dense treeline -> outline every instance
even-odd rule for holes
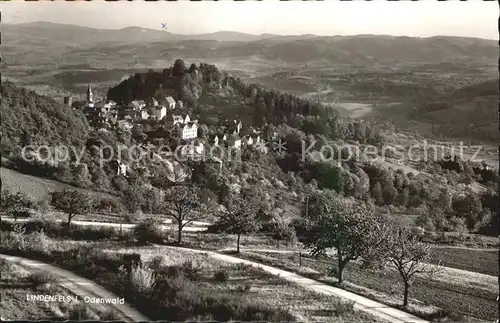
[[[2,152],[7,153],[17,146],[24,146],[32,144],[60,145],[64,144],[78,147],[82,147],[85,141],[89,131],[88,123],[81,112],[76,110],[72,110],[48,97],[39,95],[32,91],[19,87],[8,81],[0,83],[1,105],[1,110]]]
[[[261,126],[267,124],[286,124],[303,131],[307,134],[322,135],[330,139],[356,140],[362,143],[368,143],[377,145],[382,142],[382,138],[373,125],[341,118],[335,110],[290,94],[268,89],[256,84],[247,84],[239,78],[231,76],[219,70],[216,66],[202,63],[198,66],[192,64],[188,70],[184,62],[178,59],[172,68],[165,69],[161,72],[150,71],[144,74],[137,73],[108,91],[108,98],[118,102],[127,103],[133,100],[139,100],[166,94],[174,95],[176,99],[181,100],[195,111],[200,110],[199,99],[203,96],[231,91],[253,107],[253,126]]]

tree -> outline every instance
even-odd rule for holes
[[[204,215],[202,211],[204,206],[201,201],[199,188],[193,185],[175,185],[168,189],[164,197],[164,207],[167,211],[167,215],[173,219],[177,224],[178,235],[177,242],[180,244],[182,240],[182,231],[185,226],[197,220],[201,219]]]
[[[385,205],[392,205],[394,202],[397,195],[397,191],[393,185],[393,183],[392,182],[388,182],[386,183],[385,183],[382,189],[382,192],[383,198]]]
[[[34,203],[23,193],[17,192],[14,194],[5,189],[1,191],[0,209],[8,215],[12,216],[16,222],[18,217],[29,217],[29,209],[34,207]]]
[[[382,188],[380,182],[376,182],[371,192],[372,194],[372,196],[378,205],[383,205],[384,200],[383,199],[383,193]]]
[[[406,207],[409,202],[409,192],[408,188],[404,188],[397,197],[396,201],[398,206],[401,206]]]
[[[225,204],[225,209],[219,213],[220,219],[216,224],[216,227],[221,231],[238,235],[237,236],[237,247],[236,252],[240,253],[240,238],[242,234],[247,234],[255,232],[261,227],[258,218],[258,213],[260,206],[258,198],[254,195],[248,195],[245,197],[234,195],[232,195]]]
[[[145,201],[144,196],[144,190],[140,183],[137,182],[129,186],[124,192],[124,196],[123,203],[127,209],[131,213],[135,213],[140,210],[142,211],[142,207]]]
[[[90,210],[92,206],[93,202],[92,198],[88,193],[74,189],[66,189],[66,188],[60,191],[56,191],[51,193],[51,205],[57,210],[59,210],[67,214],[67,230],[69,234],[71,227],[71,222],[74,217],[79,214],[82,215],[87,214]]]
[[[208,134],[209,134],[209,130],[207,125],[205,124],[203,124],[199,126],[198,131],[198,136],[202,138],[207,138]]]
[[[440,270],[441,266],[429,264],[431,249],[431,245],[426,243],[420,242],[419,238],[407,228],[403,228],[396,224],[390,224],[378,230],[378,234],[385,237],[383,241],[375,251],[378,255],[371,255],[370,260],[375,261],[380,265],[386,265],[397,270],[402,278],[404,286],[404,291],[403,306],[408,307],[408,299],[409,289],[412,283],[412,280],[415,274],[426,274],[431,275]]]
[[[177,77],[181,77],[182,76],[186,73],[186,69],[185,62],[181,59],[176,59],[176,62],[175,60],[174,65],[172,71],[172,75]]]
[[[374,234],[375,230],[383,221],[379,221],[379,218],[374,215],[373,208],[369,205],[351,198],[344,198],[331,191],[326,190],[321,194],[315,196],[309,204],[306,213],[306,224],[305,233],[303,239],[304,244],[313,248],[312,255],[316,255],[325,254],[327,249],[331,248],[335,248],[337,252],[337,276],[339,283],[343,283],[343,271],[348,262],[362,257],[382,242],[381,237]]]

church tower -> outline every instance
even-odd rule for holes
[[[87,102],[93,102],[93,95],[90,83],[88,86],[88,87],[86,95],[87,95]]]

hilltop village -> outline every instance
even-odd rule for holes
[[[262,150],[266,150],[264,142],[261,138],[260,129],[249,126],[244,129],[241,120],[220,120],[215,131],[209,133],[207,125],[202,124],[185,111],[183,102],[175,99],[171,96],[150,97],[144,100],[135,100],[123,105],[108,99],[104,96],[100,100],[95,96],[90,83],[86,92],[85,99],[80,101],[74,101],[68,96],[64,98],[64,103],[72,108],[81,110],[92,127],[101,131],[116,130],[131,133],[137,132],[142,124],[161,124],[166,133],[157,137],[168,138],[170,146],[179,151],[179,157],[195,160],[203,155],[207,147],[219,146],[233,151],[237,151],[246,146],[254,146]],[[139,139],[141,145],[150,147],[159,146],[159,142],[151,141],[145,136],[140,137],[136,134],[135,139]],[[122,165],[123,171],[118,171],[124,175],[126,171]]]

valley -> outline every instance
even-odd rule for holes
[[[253,35],[233,32],[193,35],[180,35],[137,27],[112,30],[39,22],[5,26],[1,35],[6,44],[0,65],[2,69],[2,189],[0,258],[19,262],[37,260],[37,266],[51,265],[89,280],[96,290],[127,299],[121,309],[148,319],[192,320],[426,322],[492,321],[497,317],[496,284],[498,253],[498,97],[497,42],[478,38],[436,36],[428,38],[384,35],[320,36]],[[72,147],[75,152],[59,160],[55,147]],[[48,159],[40,151],[41,146],[55,150]],[[363,153],[345,158],[350,148]]]

